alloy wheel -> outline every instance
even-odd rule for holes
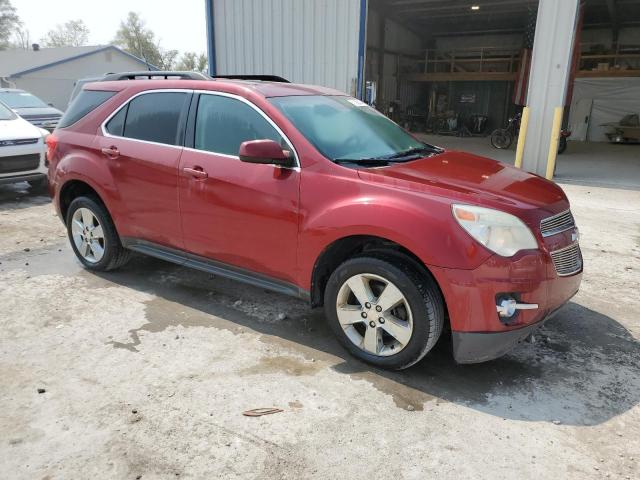
[[[97,217],[87,208],[81,207],[76,210],[73,215],[71,228],[73,240],[77,250],[84,260],[91,263],[96,263],[100,261],[104,255],[105,247],[105,241],[103,229]]]
[[[352,276],[343,283],[337,295],[336,306],[338,320],[344,332],[351,342],[366,353],[378,356],[389,356],[399,353],[409,342],[413,332],[413,318],[408,301],[399,288],[387,279],[378,275],[365,273]]]

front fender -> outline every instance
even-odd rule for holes
[[[483,248],[461,229],[452,216],[450,203],[444,198],[417,193],[389,189],[384,186],[367,185],[365,190],[360,183],[357,188],[333,188],[338,197],[321,192],[311,195],[315,198],[303,198],[303,205],[308,201],[316,205],[302,219],[299,245],[300,259],[299,263],[303,284],[310,285],[313,268],[316,260],[327,247],[339,239],[355,235],[364,235],[378,237],[395,242],[413,253],[427,266],[434,266],[463,269],[474,269],[492,255]]]

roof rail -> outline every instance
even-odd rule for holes
[[[160,77],[166,79],[179,79],[202,80],[211,80],[209,76],[199,72],[189,71],[135,71],[131,72],[124,72],[108,74],[103,77],[102,81],[134,80],[139,79],[152,79]]]
[[[265,81],[286,83],[290,83],[290,81],[282,77],[274,75],[249,75],[237,74],[235,75],[218,75],[211,77],[214,79],[229,79],[246,80]]]

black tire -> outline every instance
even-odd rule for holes
[[[558,154],[562,154],[566,150],[568,145],[567,138],[563,136],[562,135],[559,139],[558,150]]]
[[[402,257],[377,255],[356,257],[342,263],[330,276],[324,294],[324,308],[328,323],[341,344],[354,356],[368,363],[385,369],[398,370],[407,368],[421,360],[435,345],[443,329],[444,317],[443,300],[438,286],[429,274],[417,271],[409,261],[403,261]],[[395,284],[407,300],[413,316],[413,330],[410,340],[399,353],[388,356],[380,356],[366,352],[357,346],[348,338],[339,322],[336,306],[339,291],[344,282],[353,276],[362,273],[368,273],[381,276]]]
[[[109,213],[101,201],[93,197],[86,196],[82,196],[74,199],[69,206],[66,217],[66,222],[68,237],[72,248],[78,259],[83,265],[87,269],[95,271],[108,271],[116,269],[126,264],[130,257],[130,252],[123,247],[118,234]],[[98,220],[103,229],[104,235],[104,254],[98,262],[91,262],[86,260],[80,253],[77,248],[72,235],[72,221],[74,213],[80,208],[84,208],[89,209]]]
[[[492,132],[491,137],[491,143],[494,148],[501,149],[506,149],[510,147],[513,141],[513,137],[510,131],[503,129],[497,129]]]
[[[27,181],[27,182],[32,190],[37,191],[44,191],[48,185],[48,181],[47,177],[45,177],[40,179]]]

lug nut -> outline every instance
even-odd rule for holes
[[[379,320],[379,323],[383,324],[385,323],[385,319],[383,317],[379,317],[378,322]]]
[[[374,321],[370,321],[369,324],[371,328],[374,328],[375,327],[375,323]]]
[[[376,306],[376,311],[379,312],[383,311],[382,310],[382,307],[379,305]]]
[[[367,302],[365,304],[365,308],[370,309],[371,307],[371,303]]]
[[[362,318],[367,318],[367,314],[366,312],[362,312],[361,314]]]

